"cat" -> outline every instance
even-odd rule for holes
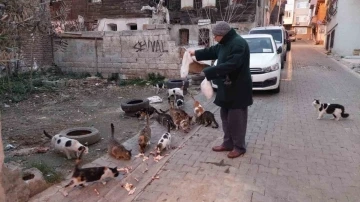
[[[157,114],[156,120],[162,125],[167,127],[169,122],[170,125],[170,129],[175,129],[176,127],[175,123],[173,122],[172,118],[169,114],[157,112],[158,116]]]
[[[171,125],[169,121],[167,121],[167,127],[168,131],[162,135],[162,136],[158,142],[156,149],[157,156],[158,155],[160,155],[163,150],[166,149],[167,149],[167,150],[171,148],[171,136],[170,129]]]
[[[140,132],[140,134],[138,140],[139,147],[140,153],[145,153],[146,146],[150,144],[151,134],[151,130],[149,122],[149,114],[146,114],[146,125]]]
[[[161,89],[165,89],[166,87],[164,82],[159,82],[152,85],[156,88],[156,94],[158,94],[160,90]]]
[[[193,104],[194,108],[194,111],[195,117],[200,117],[204,112],[205,111],[203,107],[200,103],[199,101],[195,100],[195,99],[191,93],[189,93],[191,97],[194,101],[194,106]]]
[[[215,117],[213,113],[209,111],[207,111],[203,112],[199,117],[196,117],[196,122],[199,124],[206,124],[205,127],[206,127],[212,124],[213,122],[214,124],[215,125],[211,127],[213,128],[218,128],[219,126],[217,122],[216,121]]]
[[[172,95],[169,97],[171,101],[175,103],[174,104],[176,108],[180,108],[184,106],[184,96],[179,95],[175,94],[173,95]]]
[[[160,113],[156,110],[157,109],[151,106],[147,107],[149,108],[143,108],[137,112],[136,111],[135,116],[139,119],[145,119],[147,113],[148,114],[149,114],[150,119],[152,118],[154,113],[157,112],[155,113]]]
[[[341,118],[339,117],[345,118],[349,117],[349,114],[345,113],[345,109],[343,105],[338,104],[322,103],[321,104],[320,100],[314,99],[314,100],[312,103],[312,104],[318,112],[318,118],[316,119],[321,119],[325,113],[330,114],[332,114],[335,120],[337,121]]]
[[[80,168],[79,167],[80,160],[84,150],[83,149],[76,161],[74,172],[72,176],[71,180],[68,184],[64,186],[64,190],[62,192],[64,196],[68,196],[68,191],[67,193],[66,189],[70,189],[76,186],[81,186],[83,187],[87,185],[87,182],[92,182],[101,180],[104,185],[106,184],[106,179],[109,178],[115,178],[119,176],[119,172],[117,169],[117,167],[113,168],[108,167],[104,166],[100,167]]]
[[[44,135],[51,139],[51,144],[54,148],[56,150],[61,151],[65,153],[68,159],[71,159],[72,154],[76,153],[76,157],[79,157],[81,151],[84,150],[84,154],[88,154],[88,147],[87,147],[82,144],[77,140],[68,138],[58,134],[53,136],[49,135],[44,129],[43,133],[46,134]]]
[[[183,85],[179,88],[174,88],[168,89],[168,97],[172,96],[173,95],[179,95],[184,97],[184,91],[185,81],[183,81],[182,84]]]
[[[108,154],[111,156],[116,157],[114,158],[119,159],[130,160],[132,155],[131,152],[133,150],[128,150],[121,144],[115,139],[114,134],[114,126],[112,122],[111,125],[111,136],[109,140],[108,150]]]
[[[183,89],[181,88],[171,88],[173,89],[169,89],[168,92],[168,97],[175,95],[177,95],[184,96]]]
[[[185,133],[188,133],[190,131],[190,127],[192,119],[192,116],[190,116],[183,110],[174,108],[173,103],[172,103],[169,98],[170,109],[164,111],[160,109],[160,110],[162,113],[166,113],[168,110],[170,115],[171,116],[174,123],[175,123],[177,131],[180,127]]]

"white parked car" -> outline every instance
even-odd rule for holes
[[[250,51],[250,69],[253,85],[253,90],[271,90],[276,93],[280,93],[280,85],[281,63],[281,59],[282,47],[277,48],[276,44],[272,36],[268,34],[253,34],[249,35],[245,35],[241,36],[247,41]],[[217,85],[212,83],[213,88],[217,90]],[[214,64],[215,66],[217,63],[217,59]]]

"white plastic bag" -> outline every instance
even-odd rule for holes
[[[205,96],[208,100],[209,99],[213,96],[213,90],[210,80],[209,82],[206,78],[202,81],[201,86],[201,91]]]
[[[186,78],[188,76],[189,70],[189,66],[193,61],[193,60],[189,52],[187,51],[186,50],[183,56],[182,63],[180,71],[181,78]]]

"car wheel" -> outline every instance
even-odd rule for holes
[[[278,94],[280,91],[280,83],[279,86],[275,89],[271,91],[275,94]]]
[[[281,69],[284,69],[284,60],[282,60],[281,63]]]
[[[287,59],[287,53],[285,51],[284,60],[282,61],[286,61]]]
[[[131,116],[135,116],[135,113],[140,110],[144,108],[148,108],[149,106],[149,100],[147,99],[131,99],[133,100],[129,100],[121,104],[121,107],[125,114]]]
[[[291,44],[290,42],[287,46],[287,51],[290,51],[291,49]]]

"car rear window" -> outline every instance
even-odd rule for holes
[[[275,41],[275,42],[280,43],[282,42],[282,31],[280,30],[253,30],[249,32],[251,33],[249,34],[268,34],[272,35]]]
[[[250,52],[251,53],[272,53],[274,52],[271,40],[270,38],[245,38],[249,46]]]

